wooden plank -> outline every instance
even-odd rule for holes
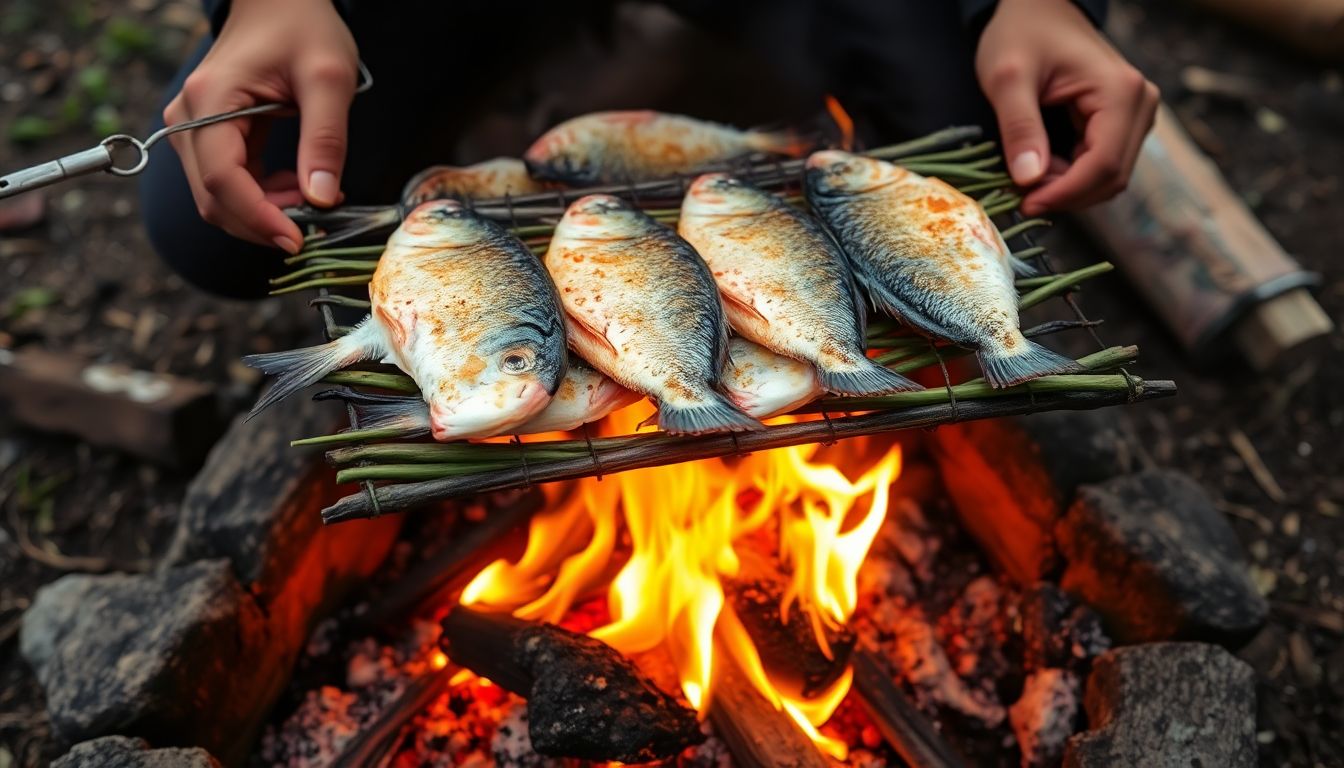
[[[0,349],[0,400],[19,422],[34,429],[75,435],[93,444],[111,447],[170,466],[191,466],[199,462],[223,429],[217,411],[213,385],[111,364],[91,364],[77,357],[26,347],[15,353]]]

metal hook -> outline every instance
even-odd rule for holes
[[[102,139],[97,146],[0,177],[0,200],[66,180],[102,171],[121,177],[129,177],[141,173],[148,165],[150,149],[163,138],[179,132],[207,126],[233,119],[271,113],[293,107],[286,103],[268,103],[208,116],[162,128],[143,140],[124,134],[115,134]],[[373,77],[362,60],[357,63],[360,79],[355,94],[364,93],[373,86]],[[132,147],[137,153],[134,162],[128,165],[117,166],[114,149]]]

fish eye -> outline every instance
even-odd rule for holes
[[[500,367],[506,373],[517,375],[525,373],[533,369],[536,363],[535,353],[531,350],[523,348],[505,350],[500,359]]]

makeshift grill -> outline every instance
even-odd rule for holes
[[[414,381],[386,366],[358,366],[323,379],[340,387],[321,396],[347,400],[349,431],[295,441],[296,445],[337,446],[327,454],[340,482],[358,482],[363,488],[322,511],[324,523],[366,518],[438,500],[701,459],[963,421],[1063,409],[1091,409],[1173,395],[1176,385],[1168,380],[1143,380],[1125,369],[1138,355],[1135,347],[1106,347],[1075,299],[1078,284],[1111,269],[1105,261],[1067,274],[1058,273],[1044,248],[1035,244],[1030,231],[1049,222],[1024,218],[1016,211],[1021,199],[1010,191],[1011,180],[995,168],[1002,162],[992,142],[969,143],[981,137],[979,128],[949,128],[921,139],[865,152],[925,175],[936,176],[974,196],[991,216],[1009,216],[1012,223],[999,229],[1017,257],[1034,261],[1041,276],[1017,280],[1022,310],[1059,296],[1072,316],[1024,330],[1028,337],[1078,329],[1088,332],[1100,351],[1079,359],[1088,374],[1047,376],[1010,389],[993,389],[980,378],[955,383],[947,362],[969,351],[919,336],[887,319],[870,322],[867,341],[879,362],[903,373],[934,367],[941,373],[942,388],[870,398],[824,398],[795,411],[811,418],[773,424],[758,433],[675,436],[661,432],[594,438],[586,425],[577,439],[465,444],[395,442],[408,434],[398,430],[361,430],[356,408],[348,401],[369,389],[415,394]],[[329,341],[349,331],[338,322],[337,308],[365,309],[367,300],[333,293],[333,288],[368,284],[383,246],[339,245],[384,236],[405,214],[400,205],[322,210],[301,209],[290,214],[313,233],[302,252],[289,260],[297,269],[275,280],[277,294],[316,289],[315,300]],[[544,252],[552,227],[572,200],[599,191],[625,198],[664,223],[675,223],[680,201],[695,175],[667,179],[491,200],[467,201],[477,214],[503,222],[535,252]],[[798,203],[803,160],[769,160],[733,163],[705,170],[727,170]]]

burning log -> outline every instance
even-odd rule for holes
[[[885,739],[907,764],[913,768],[960,768],[967,763],[949,746],[936,729],[893,682],[880,663],[869,651],[861,651],[854,655],[854,685],[866,710]]]
[[[763,577],[729,582],[725,586],[726,596],[743,625],[754,640],[763,666],[774,683],[783,690],[809,698],[823,692],[840,678],[846,669],[856,641],[854,633],[847,628],[825,631],[830,656],[819,646],[813,628],[801,606],[795,603],[785,623],[780,608],[784,588],[781,580]]]
[[[637,763],[666,759],[703,740],[695,713],[656,687],[624,656],[600,641],[552,625],[528,622],[500,613],[488,613],[457,606],[443,619],[441,646],[450,659],[528,700],[531,742],[539,754],[589,760]]]
[[[745,768],[829,768],[830,763],[786,712],[777,709],[757,692],[726,649],[721,646],[715,652],[716,681],[710,711],[710,717],[716,733],[727,745],[734,758],[735,765]]]

